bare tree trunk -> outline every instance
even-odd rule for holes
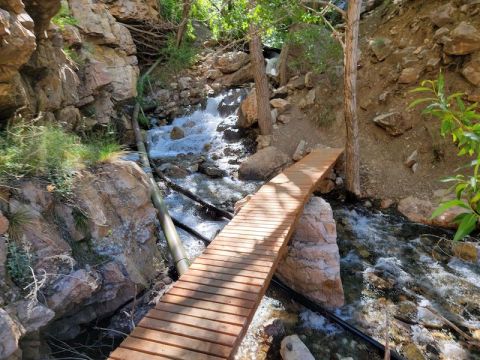
[[[259,34],[258,27],[252,22],[249,27],[250,43],[250,52],[252,67],[256,88],[258,116],[258,121],[260,129],[262,135],[268,135],[272,133],[273,128],[270,105],[270,93],[267,75],[266,76],[265,58],[264,60],[261,38]]]
[[[182,19],[181,23],[179,25],[178,32],[177,30],[176,43],[177,47],[180,47],[181,44],[186,30],[189,18],[192,2],[191,0],[184,0],[183,4]]]
[[[360,159],[359,132],[357,112],[357,69],[359,53],[358,50],[359,25],[362,0],[351,0],[348,2],[347,21],[345,35],[345,41],[344,78],[344,107],[346,127],[346,190],[357,197],[361,195],[360,182]]]

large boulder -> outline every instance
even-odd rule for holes
[[[451,32],[444,46],[444,50],[446,54],[453,55],[465,55],[470,54],[480,49],[480,31],[474,26],[464,21],[463,21]]]
[[[223,86],[228,87],[240,86],[253,81],[254,80],[253,73],[252,65],[253,64],[249,63],[235,72],[224,76],[219,80]]]
[[[240,51],[234,51],[232,52],[228,52],[223,54],[217,58],[215,65],[216,68],[225,74],[229,74],[233,73],[237,71],[244,66],[250,61],[250,57],[247,53]]]
[[[113,1],[109,0],[103,2],[107,4],[109,12],[117,19],[122,22],[126,23],[134,21],[159,22],[158,4],[157,0],[115,0]]]
[[[249,94],[246,99],[242,102],[238,111],[238,115],[237,126],[240,128],[248,128],[255,124],[258,120],[258,115],[257,100],[256,91],[254,88]]]
[[[277,269],[277,275],[292,288],[314,301],[330,307],[338,307],[344,305],[344,295],[340,273],[340,260],[339,251],[336,241],[336,227],[331,206],[323,199],[319,197],[313,197],[306,205],[298,223],[286,256],[281,260]]]
[[[156,211],[151,202],[147,175],[133,162],[116,160],[103,164],[92,171],[84,171],[76,178],[71,197],[75,200],[67,204],[59,202],[56,197],[45,189],[45,184],[32,181],[18,183],[9,201],[10,213],[21,211],[28,213],[28,221],[21,229],[22,243],[32,255],[31,266],[40,279],[43,273],[55,274],[47,277],[42,289],[42,293],[50,310],[55,312],[55,323],[48,323],[48,330],[63,338],[74,338],[81,330],[81,325],[110,314],[137,295],[164,271],[162,257],[157,246],[156,227]],[[31,329],[45,325],[52,313],[40,307],[28,318],[24,319],[25,327]]]
[[[447,228],[456,228],[457,226],[453,220],[460,214],[464,212],[464,209],[456,207],[448,210],[438,217],[432,219],[431,216],[437,206],[431,201],[410,196],[399,201],[398,206],[398,211],[413,222],[442,227]]]
[[[259,151],[242,162],[239,168],[239,178],[246,180],[267,180],[277,173],[291,161],[290,157],[274,146],[270,146],[259,150]]]

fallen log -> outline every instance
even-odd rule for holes
[[[182,194],[203,206],[214,213],[229,220],[233,219],[233,214],[225,210],[221,209],[210,203],[204,200],[197,195],[186,189],[180,186],[169,179],[156,167],[155,172],[160,179],[169,187],[174,190]]]

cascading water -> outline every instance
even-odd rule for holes
[[[383,213],[369,208],[345,205],[340,201],[331,199],[337,223],[338,239],[341,254],[342,276],[347,304],[336,311],[337,315],[351,323],[383,343],[388,332],[392,347],[410,359],[480,359],[477,352],[468,349],[455,332],[428,310],[430,306],[446,317],[469,328],[480,328],[480,270],[478,265],[470,264],[455,258],[436,260],[432,254],[438,238],[420,235],[439,231],[428,227],[408,223],[399,215]],[[150,130],[148,136],[150,154],[160,166],[175,164],[187,170],[186,176],[172,180],[216,205],[231,208],[234,202],[255,191],[260,183],[239,181],[236,175],[241,159],[247,155],[252,144],[243,138],[240,130],[235,128],[235,112],[245,92],[232,90],[213,98],[209,98],[205,107],[187,116],[176,119],[170,124]],[[279,359],[279,341],[286,335],[297,333],[317,359],[377,359],[376,352],[322,317],[293,303],[277,291],[269,289],[237,354],[237,359]],[[209,218],[194,202],[166,188],[166,201],[173,216],[208,237],[212,238],[227,222]],[[204,249],[204,243],[184,232],[179,232],[192,259]],[[221,171],[221,175],[214,178],[197,171],[199,164],[207,164]],[[170,134],[174,127],[180,127],[186,136],[172,141]],[[388,331],[386,325],[387,313],[389,320]]]

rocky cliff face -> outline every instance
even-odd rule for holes
[[[17,111],[29,117],[43,113],[44,118],[64,123],[71,129],[109,123],[115,114],[114,110],[115,104],[136,96],[136,84],[139,72],[136,56],[136,49],[129,31],[117,21],[116,15],[121,21],[128,20],[129,16],[137,16],[153,22],[158,15],[153,0],[146,3],[133,0],[96,2],[89,0],[70,0],[62,5],[75,17],[75,24],[54,25],[51,20],[60,8],[60,0],[38,1],[5,0],[0,3],[0,122],[4,122]]]
[[[82,332],[82,325],[111,314],[150,285],[152,281],[163,273],[164,267],[156,242],[156,212],[151,203],[147,177],[135,163],[117,160],[100,166],[92,171],[86,171],[79,175],[69,202],[60,201],[39,181],[24,181],[15,185],[16,190],[3,194],[2,209],[13,221],[0,229],[9,236],[0,235],[0,298],[0,341],[0,359],[8,358],[12,353],[21,356],[18,340],[38,336],[38,331],[54,334],[59,339],[70,339]],[[19,214],[23,214],[23,220],[19,222]],[[30,343],[27,351],[33,351]],[[24,353],[23,359],[31,358]],[[37,341],[36,352],[40,351]],[[8,248],[9,257],[5,257]]]

